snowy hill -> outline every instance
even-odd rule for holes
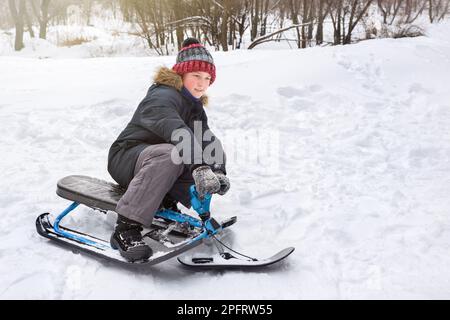
[[[365,41],[355,45],[301,50],[263,50],[214,53],[219,76],[210,90],[211,105],[207,110],[213,131],[223,139],[226,151],[236,156],[227,165],[233,189],[224,197],[213,197],[212,213],[220,218],[238,214],[238,222],[226,239],[237,249],[255,256],[265,257],[286,246],[296,246],[296,251],[283,263],[266,270],[254,272],[195,273],[180,267],[175,259],[141,272],[134,272],[56,247],[35,233],[35,217],[42,212],[60,213],[68,203],[55,195],[56,181],[69,174],[84,174],[112,181],[106,169],[108,147],[129,120],[150,84],[153,72],[160,65],[172,66],[175,57],[96,58],[92,59],[43,59],[0,56],[0,161],[2,188],[0,195],[0,298],[67,299],[79,298],[180,299],[284,299],[329,298],[333,299],[396,298],[450,298],[450,197],[450,23],[430,27],[427,37]],[[83,207],[66,224],[107,238],[112,230],[115,216],[111,211],[107,217]],[[235,144],[238,133],[272,143],[270,163],[257,162],[246,146]]]

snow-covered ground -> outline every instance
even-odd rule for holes
[[[59,299],[96,298],[159,299],[284,299],[329,298],[333,299],[398,298],[450,298],[450,23],[429,27],[427,37],[365,41],[355,45],[301,50],[260,50],[213,53],[218,69],[218,81],[210,88],[211,105],[207,110],[212,128],[235,159],[229,159],[228,169],[233,188],[226,196],[213,198],[213,214],[220,218],[237,215],[239,220],[227,238],[236,249],[263,258],[288,245],[297,249],[284,263],[257,272],[194,272],[184,269],[173,259],[144,271],[135,272],[54,246],[36,233],[34,223],[37,214],[49,211],[54,216],[69,204],[55,194],[57,179],[70,174],[83,174],[111,180],[106,169],[108,147],[126,124],[151,83],[152,72],[160,65],[172,66],[175,57],[153,57],[74,59],[70,58],[46,59],[0,56],[0,179],[2,186],[0,197],[0,298]],[[104,216],[84,207],[66,221],[68,225],[106,237],[113,229],[114,213]],[[241,160],[248,148],[234,144],[237,133],[268,140],[277,152],[270,165]]]

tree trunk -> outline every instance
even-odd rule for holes
[[[252,41],[256,38],[258,33],[259,15],[259,1],[261,0],[253,0],[252,3],[251,13],[252,13],[251,19],[252,23],[251,30],[251,41]]]
[[[387,24],[387,11],[388,10],[384,9],[382,2],[383,4],[384,0],[377,0],[378,7],[382,14],[383,18],[383,24]]]
[[[92,0],[84,0],[83,8],[83,12],[85,16],[86,20],[86,25],[90,26],[90,22],[92,11],[92,7],[93,5]]]
[[[48,11],[50,0],[42,0],[41,5],[41,12],[42,16],[40,22],[40,28],[39,37],[42,39],[46,39],[47,31],[48,19],[49,21]]]
[[[308,40],[309,46],[311,46],[312,38],[313,40],[314,21],[313,21],[315,17],[316,3],[313,1],[311,1],[310,8],[308,16],[308,22],[310,23],[308,26]]]
[[[356,11],[359,5],[358,0],[353,0],[353,2],[351,4],[351,11],[349,21],[349,25],[348,32],[349,33],[345,34],[345,29],[343,34],[344,35],[344,39],[343,44],[350,44],[351,42],[352,27],[351,27],[355,18]]]
[[[241,44],[242,44],[243,37],[245,30],[245,22],[247,18],[247,14],[245,13],[244,13],[238,26],[239,40],[239,41],[236,47],[239,49],[241,48]]]
[[[300,24],[298,18],[298,7],[296,7],[295,2],[295,0],[290,0],[289,5],[290,3],[291,16],[291,20],[292,18],[293,25],[298,25]],[[301,35],[298,27],[296,28],[297,36],[297,47],[300,48],[301,48]]]
[[[339,0],[337,5],[336,14],[336,20],[334,26],[334,44],[337,45],[341,44],[341,25],[342,7],[343,1],[341,0]]]
[[[25,0],[8,0],[9,4],[10,12],[14,22],[16,31],[15,38],[15,51],[19,51],[24,48],[23,40],[24,30],[24,20],[25,4]],[[19,5],[19,9],[17,9],[17,1]]]
[[[25,5],[24,11],[25,23],[26,21],[27,28],[31,38],[35,38],[34,30],[33,29],[33,25],[27,10],[27,9]]]
[[[220,42],[223,49],[223,51],[228,51],[228,41],[227,37],[228,33],[228,20],[230,13],[230,0],[224,0],[223,3],[223,7],[224,9],[222,15],[220,30]]]
[[[324,0],[320,0],[319,2],[318,15],[317,29],[316,36],[316,45],[321,45],[323,42],[323,25],[324,17],[323,10]]]
[[[309,10],[308,0],[303,0],[303,10],[302,19],[302,23],[306,23],[308,18],[308,8]],[[301,29],[301,48],[306,48],[306,38],[305,26],[302,26]]]
[[[228,45],[232,46],[232,50],[236,49],[235,48],[235,44],[236,34],[235,35],[236,22],[232,19],[230,19],[229,22],[229,26],[228,41]]]
[[[432,0],[428,0],[428,10],[430,23],[433,23],[434,18],[433,15],[433,2]]]
[[[261,15],[261,27],[260,36],[262,36],[266,34],[267,30],[267,21],[269,5],[269,0],[265,0],[263,10],[262,8]]]
[[[173,11],[174,15],[176,21],[180,20],[184,17],[181,11],[182,9],[181,5],[176,0],[172,0],[171,3],[171,7]],[[176,33],[177,42],[178,50],[180,50],[184,39],[184,29],[182,25],[177,24],[175,29]]]

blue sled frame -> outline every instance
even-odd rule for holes
[[[168,209],[162,209],[155,214],[155,218],[159,218],[156,227],[161,227],[160,223],[169,225],[175,221],[193,232],[182,233],[186,235],[185,240],[169,246],[162,244],[165,248],[163,253],[154,255],[147,260],[131,262],[127,261],[110,245],[109,240],[100,239],[88,234],[69,229],[61,225],[62,220],[72,212],[81,204],[96,208],[82,201],[77,202],[76,198],[66,209],[57,216],[52,225],[49,219],[49,213],[42,213],[36,220],[36,230],[42,236],[53,240],[57,243],[70,248],[75,252],[85,252],[104,259],[129,265],[154,265],[179,255],[201,244],[206,239],[212,239],[219,251],[220,257],[209,257],[199,258],[179,257],[178,261],[187,267],[199,269],[228,269],[238,268],[243,269],[256,268],[271,265],[284,259],[294,251],[294,247],[289,247],[266,259],[257,259],[237,253],[214,236],[237,221],[237,217],[232,217],[219,224],[210,214],[210,204],[212,195],[208,194],[201,200],[193,184],[189,189],[192,207],[199,214],[199,219],[189,215]],[[225,248],[238,255],[230,254]]]
[[[190,227],[202,229],[202,232],[192,240],[198,241],[216,234],[222,230],[222,226],[216,222],[213,218],[210,218],[210,210],[211,194],[206,194],[203,200],[200,199],[194,185],[193,184],[190,188],[191,203],[193,208],[199,215],[201,219],[197,219],[186,214],[167,209],[160,210],[155,215],[155,217],[183,224],[187,223]],[[101,249],[110,249],[111,247],[107,246],[103,243],[92,240],[78,233],[73,233],[64,228],[60,227],[61,220],[79,206],[79,203],[73,202],[62,212],[55,219],[53,226],[53,230],[56,234],[83,244]]]

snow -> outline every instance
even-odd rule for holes
[[[193,272],[183,268],[173,259],[145,270],[135,271],[61,249],[36,233],[34,223],[38,214],[50,211],[53,217],[70,204],[55,194],[57,180],[70,174],[83,174],[111,181],[106,168],[108,147],[126,124],[151,83],[152,73],[161,65],[172,66],[175,57],[122,57],[79,59],[88,55],[70,52],[83,49],[73,47],[52,56],[45,47],[32,54],[0,56],[0,179],[2,186],[0,197],[0,299],[325,299],[448,299],[450,295],[450,196],[450,57],[450,23],[446,22],[428,27],[427,37],[363,41],[355,45],[295,50],[257,50],[213,53],[218,69],[218,79],[209,91],[211,105],[207,109],[212,129],[222,140],[230,157],[227,169],[233,187],[227,195],[213,198],[212,213],[220,220],[236,214],[239,220],[224,238],[237,250],[263,259],[288,246],[297,248],[283,263],[259,271]],[[106,238],[112,231],[115,215],[110,211],[106,217],[87,208],[79,208],[78,213],[68,217],[63,224]],[[261,155],[266,141],[271,144],[268,163],[249,152],[256,145],[236,140],[242,134],[261,145],[255,151]]]

